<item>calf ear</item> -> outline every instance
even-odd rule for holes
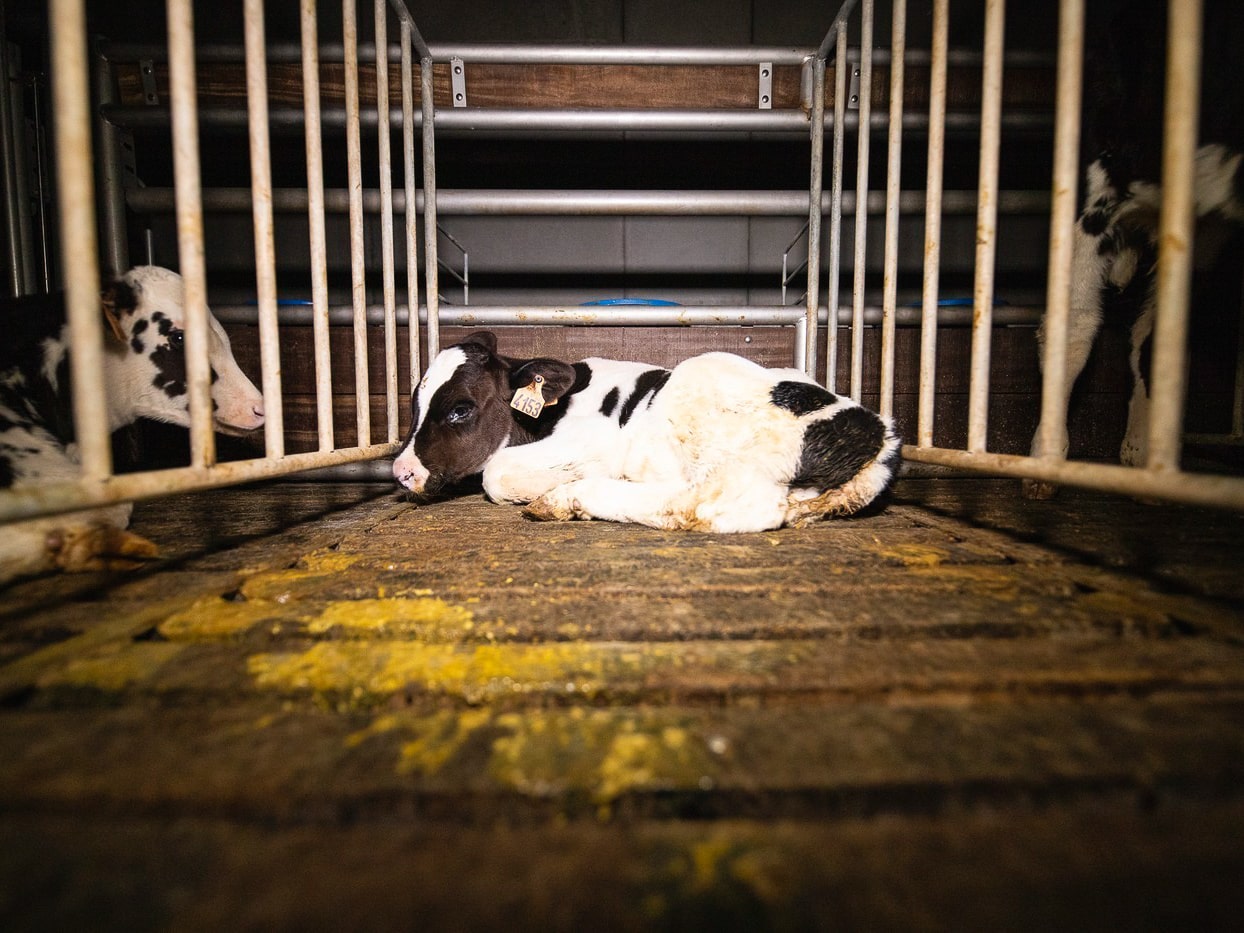
[[[126,284],[122,282],[113,282],[104,288],[101,294],[101,305],[104,317],[112,333],[118,341],[124,343],[128,340],[120,321],[120,315],[132,312],[136,306],[136,301],[132,289]]]
[[[497,343],[495,335],[491,332],[487,331],[476,331],[466,336],[458,345],[474,344],[484,348],[491,354],[496,355]]]
[[[511,369],[509,380],[510,388],[515,391],[532,383],[537,375],[543,377],[542,393],[546,404],[553,404],[569,391],[575,381],[576,373],[572,365],[557,360],[543,358],[527,361]]]

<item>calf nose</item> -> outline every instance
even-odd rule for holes
[[[395,459],[393,465],[393,474],[396,481],[405,488],[413,492],[419,492],[423,489],[430,474],[409,449]]]

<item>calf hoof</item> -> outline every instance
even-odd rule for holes
[[[523,515],[538,521],[570,521],[583,516],[573,499],[567,499],[557,496],[553,491],[533,500],[523,508]]]
[[[158,549],[155,544],[140,536],[114,526],[99,524],[62,529],[48,536],[47,547],[52,561],[57,568],[67,572],[81,572],[131,570],[139,568],[158,556]]]
[[[1032,479],[1023,479],[1021,485],[1023,497],[1030,500],[1038,500],[1043,501],[1051,499],[1056,495],[1058,488],[1055,484]]]

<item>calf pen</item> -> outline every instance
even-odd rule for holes
[[[151,573],[29,582],[0,597],[0,911],[12,928],[374,927],[589,929],[1229,926],[1239,914],[1244,593],[1238,580],[1240,479],[1184,470],[1162,450],[1182,433],[1184,283],[1163,306],[1168,394],[1151,463],[1138,469],[1095,461],[1021,456],[1038,406],[1005,397],[1024,377],[1010,371],[1047,306],[1053,334],[1066,311],[1076,176],[1077,2],[1062,3],[1058,58],[1003,53],[1002,3],[988,2],[981,48],[949,47],[945,0],[929,3],[929,50],[903,47],[905,2],[889,3],[890,49],[873,50],[873,2],[846,3],[818,48],[426,44],[402,3],[377,2],[370,45],[353,0],[343,3],[341,46],[317,40],[333,12],[300,5],[300,45],[265,43],[262,4],[248,1],[245,45],[195,46],[188,2],[169,3],[169,44],[86,47],[81,3],[52,2],[59,222],[71,312],[82,482],[3,493],[4,521],[138,497],[134,526],[166,551]],[[405,396],[439,346],[486,325],[514,352],[626,355],[668,364],[701,349],[729,349],[805,370],[902,424],[910,470],[888,511],[863,519],[730,539],[593,523],[535,524],[475,496],[419,507],[396,498],[386,464],[409,420]],[[681,305],[520,301],[489,286],[482,222],[683,216],[746,219],[771,285]],[[98,407],[97,273],[127,268],[141,251],[185,276],[196,370],[189,467],[114,473]],[[501,139],[664,138],[810,146],[806,188],[438,188],[438,142]],[[208,281],[238,358],[265,390],[264,455],[214,448],[202,327]],[[998,138],[1045,139],[1053,77],[1058,79],[1054,193],[1004,186]],[[1043,285],[998,280],[1005,235],[994,212],[1041,226]],[[227,236],[205,231],[211,212],[252,226],[246,288],[216,289]],[[286,279],[281,217],[305,216],[306,298]],[[251,188],[198,152],[247,129]],[[136,185],[127,161],[166,132],[173,179]],[[981,141],[979,183],[942,184],[944,150]],[[952,223],[968,231],[970,275],[946,288],[945,235]],[[1052,503],[1020,500],[1022,477],[1074,486]],[[441,263],[442,227],[473,257]],[[381,478],[387,483],[297,482],[303,474]],[[546,97],[515,101],[560,73],[571,78]],[[1061,380],[1045,378],[1040,406],[1058,410]],[[289,183],[290,139],[306,180]],[[1240,436],[1239,377],[1228,437]],[[331,256],[348,254],[335,295]],[[1188,157],[1195,132],[1169,134]],[[868,151],[885,139],[885,167]]]

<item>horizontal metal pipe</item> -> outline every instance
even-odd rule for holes
[[[438,214],[462,216],[545,215],[609,215],[800,216],[808,213],[808,191],[739,190],[717,191],[641,190],[437,189]],[[1049,194],[1033,191],[1004,191],[999,194],[998,208],[1001,213],[1045,215],[1050,208]],[[156,213],[173,209],[172,188],[127,188],[126,204],[137,213]],[[250,212],[252,195],[247,188],[211,188],[203,191],[204,208],[217,211]],[[976,213],[977,191],[947,191],[940,202],[943,215]],[[307,211],[308,196],[305,189],[284,188],[273,191],[273,208],[279,211]],[[899,210],[913,215],[925,210],[924,192],[911,191],[900,193]],[[350,204],[346,188],[325,191],[325,207],[328,212],[344,213]],[[363,194],[364,211],[379,213],[383,200],[378,189],[366,189]],[[883,192],[871,192],[867,200],[868,213],[882,214],[886,205]],[[850,215],[855,209],[855,192],[845,192],[842,198],[842,211]],[[405,191],[393,191],[393,210],[405,211]],[[423,211],[423,192],[416,194],[416,211]],[[823,211],[830,208],[830,193],[821,198]]]
[[[718,110],[487,108],[464,107],[438,110],[436,116],[437,132],[461,133],[488,132],[540,135],[550,132],[683,132],[690,133],[757,132],[807,135],[809,122],[802,110]],[[133,129],[165,128],[169,124],[168,110],[162,107],[112,105],[100,109],[108,122]],[[245,109],[211,107],[200,109],[200,125],[210,128],[244,130],[248,124]],[[1044,131],[1053,126],[1052,112],[1023,112],[1002,114],[1001,127],[1014,132]],[[272,131],[301,130],[305,119],[303,110],[284,107],[270,110]],[[980,125],[978,113],[947,113],[945,123],[948,132],[973,133]],[[332,107],[322,110],[322,126],[342,129],[346,124],[345,108]],[[904,132],[918,132],[928,125],[927,113],[906,113],[903,118]],[[869,123],[872,133],[888,129],[888,114],[882,111],[871,114]],[[360,126],[375,129],[379,121],[374,107],[360,113]],[[390,108],[390,125],[395,131],[403,125],[401,108]],[[852,131],[859,126],[855,112],[847,114],[843,127]],[[421,114],[412,115],[417,127],[422,125]],[[832,131],[833,119],[826,118],[826,132]]]
[[[754,65],[763,61],[778,65],[800,65],[815,54],[817,49],[782,46],[698,47],[666,46],[606,46],[470,43],[460,44],[432,43],[427,47],[433,61],[445,62],[454,56],[472,64],[695,65]],[[99,48],[113,62],[141,61],[167,62],[167,49],[163,45],[105,40]],[[240,63],[244,58],[242,45],[212,43],[196,48],[196,59],[200,63]],[[1049,53],[1010,51],[1006,63],[1010,67],[1053,67],[1056,58]],[[298,44],[276,42],[266,48],[269,63],[300,62],[302,49]],[[958,66],[980,66],[982,54],[961,48],[948,53],[948,63]],[[319,58],[326,63],[344,61],[344,47],[340,42],[319,45]],[[908,66],[927,64],[931,57],[927,50],[909,49],[903,59]],[[376,57],[374,46],[360,45],[358,52],[360,62],[374,62]],[[873,62],[888,65],[890,58],[889,50],[877,49]],[[399,56],[398,45],[389,43],[390,60]],[[858,61],[857,48],[848,52],[848,61]],[[419,58],[427,57],[420,48]]]
[[[59,514],[120,502],[158,497],[179,491],[213,488],[287,475],[314,468],[370,460],[395,454],[400,444],[385,444],[289,455],[276,459],[259,459],[218,463],[210,467],[188,467],[138,473],[116,475],[101,483],[65,483],[23,487],[0,492],[0,524],[44,515]]]
[[[1183,503],[1244,511],[1244,478],[1187,473],[1179,471],[1144,469],[1113,464],[1047,460],[1024,456],[905,445],[902,452],[904,460],[952,467],[979,473],[1062,483],[1143,498],[1157,498]]]
[[[626,326],[781,326],[795,324],[804,314],[802,306],[681,306],[672,308],[659,306],[443,306],[440,310],[440,323],[451,326],[565,325]],[[995,326],[1037,326],[1043,309],[1033,306],[1003,306],[995,310]],[[234,325],[253,325],[257,323],[257,308],[253,305],[224,304],[213,307],[213,315],[223,323]],[[290,305],[280,308],[282,326],[312,326],[313,310],[310,305]],[[971,325],[971,307],[945,307],[938,310],[938,324],[949,328]],[[912,305],[896,308],[896,322],[900,327],[918,326],[921,321],[921,308]],[[352,306],[335,305],[329,308],[329,322],[337,326],[349,326],[353,320]],[[369,305],[366,310],[367,324],[379,326],[385,321],[383,305]],[[864,326],[876,326],[882,322],[882,310],[878,305],[864,308]],[[397,323],[404,327],[409,319],[407,306],[403,304],[396,307]],[[838,314],[839,325],[851,324],[851,310],[845,307]],[[828,324],[828,310],[822,307],[817,318],[820,326]],[[427,307],[420,305],[420,322],[427,322]]]

